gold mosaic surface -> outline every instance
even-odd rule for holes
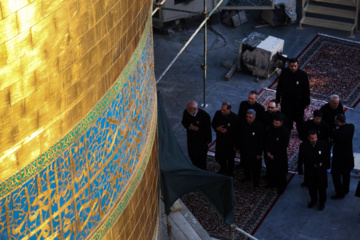
[[[18,0],[10,4],[6,1],[1,1],[0,36],[0,79],[9,79],[0,83],[1,103],[0,109],[1,113],[0,198],[0,239],[66,239],[83,239],[90,236],[94,239],[104,238],[124,214],[124,209],[130,209],[139,217],[138,222],[149,221],[156,223],[157,212],[134,211],[140,202],[157,208],[157,155],[152,153],[156,127],[156,89],[154,79],[150,6],[151,1],[85,1],[24,1]],[[153,237],[156,226],[149,223],[153,228],[136,232],[140,236]],[[27,30],[31,36],[31,47],[27,47],[28,41],[14,41]],[[35,38],[45,38],[42,46],[52,46],[50,52],[46,47],[35,50]],[[12,19],[16,22],[16,32],[11,31]],[[54,37],[65,36],[65,43]],[[25,50],[12,52],[8,49],[16,48]],[[34,32],[38,27],[42,28],[35,36]],[[28,73],[34,78],[26,78],[24,73]],[[82,11],[85,18],[77,19]],[[31,124],[31,115],[35,120],[36,124]],[[20,106],[14,116],[15,106]],[[11,65],[18,60],[18,65]],[[124,15],[118,15],[121,10]],[[37,65],[41,59],[45,60]]]
[[[53,146],[80,122],[106,94],[128,63],[140,40],[145,27],[152,1],[148,0],[2,0],[0,6],[0,141],[0,182],[10,178],[18,171],[22,169]]]
[[[156,128],[156,95],[153,69],[149,63],[153,61],[152,48],[152,35],[148,33],[144,38],[145,42],[142,49],[142,54],[136,59],[134,71],[124,80],[120,78],[121,85],[115,84],[111,90],[119,90],[115,98],[96,121],[73,144],[46,167],[15,190],[5,197],[0,199],[0,235],[5,238],[20,239],[31,237],[38,239],[50,237],[62,239],[69,238],[81,239],[85,238],[90,234],[104,221],[94,239],[99,239],[111,228],[129,202],[140,181],[155,185],[157,181],[157,176],[153,174],[144,181],[142,176],[149,160]],[[151,204],[157,206],[157,194],[153,191]],[[103,106],[107,101],[107,96],[98,104]],[[142,199],[134,197],[136,204]]]

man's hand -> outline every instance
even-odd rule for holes
[[[257,155],[256,158],[256,159],[260,160],[258,159],[262,159],[262,156]]]
[[[195,126],[192,124],[190,124],[190,130],[197,131],[199,130],[199,127]]]
[[[317,168],[322,166],[322,163],[317,164],[319,165],[315,164],[314,163],[314,167]]]
[[[274,158],[275,157],[268,152],[267,155],[272,161]]]
[[[223,127],[225,125],[222,125],[216,128],[216,129],[218,132],[225,133],[227,132],[227,129]]]
[[[303,178],[304,176],[305,175],[300,175],[299,173],[299,178]]]

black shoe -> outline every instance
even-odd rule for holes
[[[320,203],[318,208],[320,212],[321,211],[324,209],[325,205],[324,203]]]
[[[336,200],[343,199],[345,196],[344,195],[336,194],[332,196],[331,195],[331,199]]]
[[[307,207],[309,208],[313,208],[316,204],[317,203],[312,201],[308,203]]]
[[[301,182],[301,187],[307,187],[307,186],[305,182],[303,182],[302,184]]]

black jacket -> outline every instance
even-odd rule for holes
[[[276,95],[276,99],[279,103],[281,100],[281,105],[282,109],[292,109],[292,111],[303,111],[306,106],[310,104],[310,95],[309,82],[307,74],[299,68],[295,73],[291,72],[289,68],[285,68],[282,72],[279,78]]]
[[[304,123],[303,132],[302,134],[301,132],[301,139],[304,140],[302,141],[307,140],[307,133],[310,129],[314,129],[317,131],[317,135],[318,139],[325,140],[323,141],[329,142],[328,137],[329,139],[329,135],[330,129],[328,125],[325,121],[322,120],[319,124],[316,124],[312,118],[311,120],[309,120]]]
[[[299,175],[304,175],[304,180],[311,188],[311,186],[319,188],[327,187],[328,182],[327,179],[327,169],[329,168],[330,160],[330,150],[329,146],[326,142],[322,140],[318,140],[314,148],[309,141],[305,141],[301,144],[299,149],[298,166],[298,171]],[[305,171],[303,171],[303,164],[304,168]]]
[[[288,164],[287,149],[289,141],[289,132],[287,128],[283,125],[282,126],[277,128],[271,127],[269,129],[266,134],[265,147],[264,151],[264,155],[267,155],[268,152],[272,155],[274,156],[274,160],[271,161],[271,164],[273,164],[275,169],[280,173],[286,173],[288,170]]]
[[[352,142],[355,129],[353,124],[345,124],[331,131],[330,136],[333,140],[333,151],[332,166],[332,170],[349,171],[354,168],[353,146]]]
[[[200,148],[207,147],[208,144],[211,143],[212,139],[211,126],[211,121],[210,117],[208,113],[201,109],[198,109],[198,113],[194,116],[190,115],[187,111],[187,110],[184,111],[181,123],[183,125],[187,132],[187,144],[189,152],[191,151],[195,151]],[[199,130],[197,131],[190,130],[190,123],[191,125],[199,127]]]
[[[339,113],[345,114],[344,112],[342,103],[340,102],[337,109],[333,110],[330,106],[329,103],[326,104],[321,107],[320,110],[323,114],[322,120],[326,122],[331,130],[335,128],[336,126],[334,120],[336,115]]]
[[[248,124],[246,120],[243,118],[240,122],[240,138],[239,145],[240,143],[239,149],[241,150],[241,154],[249,157],[262,156],[263,149],[264,135],[264,128],[263,124],[255,119],[253,123],[252,124]]]
[[[236,114],[232,112],[227,116],[223,116],[221,112],[222,111],[217,111],[215,114],[211,124],[216,133],[216,151],[215,156],[216,158],[221,157],[220,158],[225,155],[227,156],[231,155],[235,153],[233,150],[237,145],[237,138],[239,131],[239,122],[238,118]],[[220,126],[223,125],[223,127],[227,129],[227,133],[223,133],[219,132],[215,129]]]

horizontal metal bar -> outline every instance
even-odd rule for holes
[[[184,12],[196,14],[202,14],[202,12],[198,12],[186,10],[179,9],[169,8],[163,7],[160,9],[165,10],[180,12]]]
[[[275,8],[272,6],[223,6],[218,9],[222,10],[272,10]]]

